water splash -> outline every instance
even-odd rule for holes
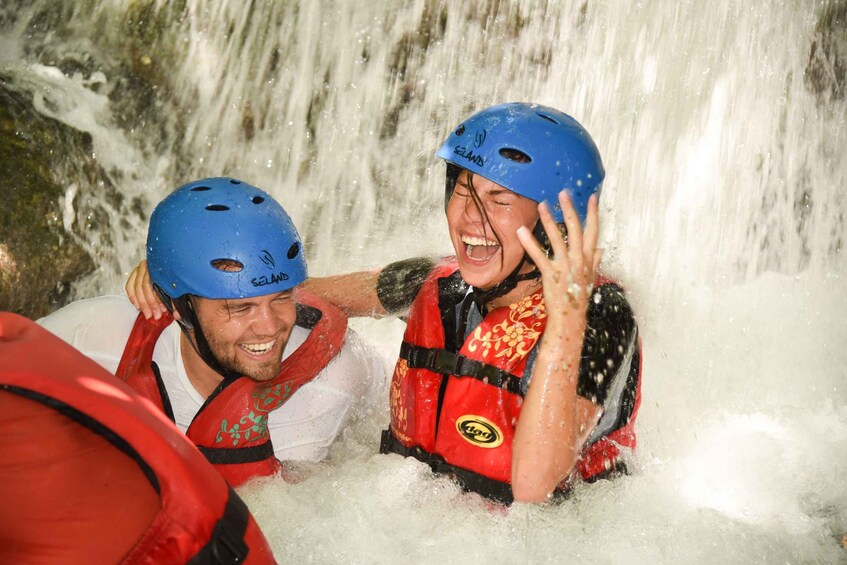
[[[132,8],[106,1],[63,7],[72,32],[48,41],[45,34],[2,41],[19,47],[1,64],[33,69],[37,58],[71,48],[91,66],[76,80],[83,89],[123,84],[121,71],[102,46],[136,46],[129,56],[157,85],[154,112],[123,118],[120,102],[65,88],[68,103],[52,114],[91,133],[104,159],[123,172],[125,190],[145,193],[148,209],[180,180],[231,173],[268,189],[284,203],[305,236],[313,274],[368,267],[422,253],[450,253],[443,217],[443,168],[432,154],[449,129],[472,110],[505,100],[532,100],[563,109],[588,126],[603,154],[608,173],[602,200],[607,269],[623,278],[635,302],[645,346],[644,386],[638,470],[633,477],[579,488],[563,506],[496,511],[410,460],[374,455],[379,428],[388,420],[383,406],[361,416],[323,465],[303,471],[300,483],[263,482],[243,492],[282,559],[299,562],[524,562],[587,561],[673,563],[835,562],[845,558],[837,540],[847,531],[845,378],[847,331],[843,289],[847,113],[843,99],[813,91],[804,77],[823,12],[844,9],[840,2],[638,2],[627,7],[605,2],[456,1],[280,2],[245,9],[242,2],[191,0]],[[402,331],[399,321],[355,321],[391,362]],[[144,233],[139,228],[103,251],[134,261],[141,256]],[[101,273],[96,285],[79,292],[120,285],[120,274]],[[130,26],[136,35],[110,36],[108,26]],[[81,34],[89,24],[102,31],[102,39]],[[26,16],[22,7],[14,29],[26,30]],[[94,116],[94,123],[75,119],[76,112]]]

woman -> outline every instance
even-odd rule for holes
[[[355,316],[408,315],[408,325],[391,385],[391,426],[384,432],[381,450],[419,458],[438,472],[450,473],[466,488],[496,500],[538,502],[566,489],[569,478],[577,473],[589,481],[624,469],[624,451],[635,447],[634,423],[639,402],[640,350],[635,319],[619,285],[597,275],[602,252],[597,249],[598,221],[597,197],[605,174],[598,150],[586,130],[570,116],[551,108],[523,103],[497,105],[473,115],[455,129],[436,154],[447,162],[446,213],[455,256],[437,263],[421,259],[397,262],[378,271],[309,279],[304,286]],[[148,313],[154,310],[152,293],[143,286],[144,271],[132,275],[126,287],[136,306]]]

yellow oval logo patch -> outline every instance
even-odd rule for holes
[[[477,415],[468,414],[460,417],[456,420],[456,428],[460,435],[468,442],[476,446],[484,448],[495,448],[499,446],[503,443],[503,435],[497,426],[485,418]]]

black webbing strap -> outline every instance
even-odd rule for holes
[[[171,421],[175,423],[175,418],[170,400],[159,368],[156,362],[151,362],[151,368],[154,375],[158,392],[162,403],[162,407],[165,414]]]
[[[240,448],[212,448],[201,446],[197,446],[200,451],[211,464],[228,464],[249,463],[262,461],[274,455],[273,447],[271,441],[266,441],[261,444],[255,446]]]
[[[92,417],[69,405],[40,391],[32,390],[10,384],[0,383],[0,389],[40,403],[60,413],[75,422],[89,429],[93,432],[101,436],[112,445],[135,461],[157,494],[161,494],[161,487],[158,477],[153,469],[128,441],[109,428]]]
[[[209,542],[187,563],[191,565],[229,565],[242,563],[248,555],[249,548],[244,540],[244,536],[247,528],[249,514],[247,506],[233,490],[229,487],[229,493],[223,516],[216,523]]]
[[[444,460],[441,456],[427,452],[419,447],[407,447],[394,437],[390,430],[383,430],[380,445],[380,454],[394,453],[407,457],[412,457],[426,464],[436,473],[448,475],[457,481],[464,491],[473,492],[500,503],[510,505],[514,500],[511,485],[492,479],[471,471],[451,465]],[[612,467],[598,474],[583,480],[588,483],[628,474],[627,465],[619,459]],[[552,501],[563,501],[570,493],[570,486],[560,487],[553,492]]]
[[[396,453],[405,457],[412,457],[428,465],[435,473],[448,475],[456,480],[465,491],[477,493],[490,499],[507,505],[513,502],[512,490],[510,485],[452,465],[446,462],[442,457],[425,451],[419,447],[408,447],[399,442],[389,430],[383,430],[381,438],[380,453]]]
[[[409,368],[421,368],[430,370],[437,373],[465,377],[471,377],[500,388],[517,395],[524,396],[520,384],[520,379],[514,375],[492,365],[441,349],[426,348],[414,345],[404,341],[401,346],[400,357],[408,362]]]

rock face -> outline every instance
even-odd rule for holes
[[[837,1],[828,4],[821,14],[810,49],[809,59],[805,72],[805,79],[807,86],[821,98],[825,100],[840,100],[844,98],[847,85],[847,1]]]
[[[36,319],[69,302],[73,283],[112,260],[114,225],[128,230],[127,214],[146,220],[143,203],[138,196],[127,198],[114,188],[122,181],[121,170],[104,170],[95,158],[91,136],[34,109],[32,82],[0,66],[0,197],[0,308]],[[83,2],[27,2],[11,0],[0,7],[0,34],[25,28],[20,58],[58,70],[67,76],[88,76],[101,71],[109,75],[109,109],[118,127],[143,151],[156,151],[178,128],[173,121],[160,118],[174,113],[162,111],[165,76],[157,63],[157,49],[170,53],[166,23],[178,25],[185,2],[171,2],[160,10],[149,0],[134,1],[127,6],[93,11]],[[172,155],[177,170],[181,164],[180,155]]]
[[[106,211],[75,209],[72,202],[66,202],[66,193],[72,197],[74,190],[67,190],[74,183],[102,184],[106,177],[91,157],[91,141],[89,136],[34,111],[31,94],[14,90],[6,76],[0,75],[0,170],[2,177],[0,216],[0,310],[11,311],[33,318],[41,316],[66,302],[71,283],[94,269],[95,264],[91,256],[78,242],[78,215],[91,215],[92,219],[109,222]]]

